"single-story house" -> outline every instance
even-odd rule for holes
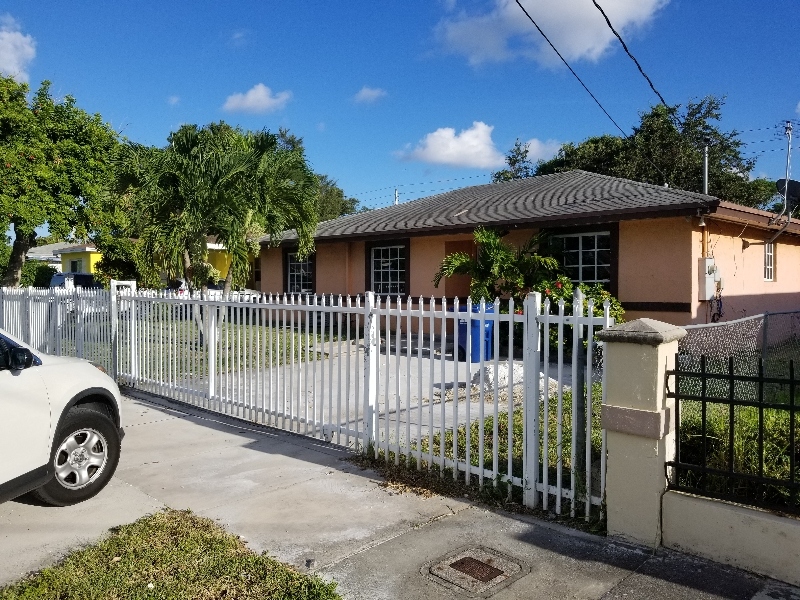
[[[61,242],[31,249],[27,254],[28,260],[42,260],[53,266],[60,272],[95,274],[96,266],[102,257],[102,253],[91,244],[78,244],[67,242]],[[231,258],[224,245],[216,241],[215,237],[209,236],[207,241],[208,261],[212,266],[220,272],[220,278],[224,279],[227,275],[231,262]],[[260,284],[260,275],[257,262],[251,274],[251,287]]]
[[[437,290],[431,282],[444,256],[456,251],[474,252],[471,232],[478,226],[492,226],[508,232],[505,239],[517,246],[542,229],[562,244],[565,272],[576,282],[602,282],[622,303],[628,319],[649,317],[676,324],[705,323],[719,318],[721,298],[722,321],[770,311],[800,310],[800,224],[791,223],[772,244],[767,243],[781,227],[770,222],[772,214],[705,195],[576,170],[568,172],[463,188],[401,204],[351,215],[320,223],[315,233],[316,253],[302,260],[296,253],[296,233],[287,232],[278,248],[264,237],[260,257],[260,291],[271,293],[360,294],[372,289],[375,293],[419,297],[467,297],[469,281],[465,276],[445,279]]]
[[[61,262],[61,272],[66,273],[75,273],[94,274],[96,271],[96,266],[102,257],[101,253],[91,244],[70,244],[65,247],[54,250],[53,255],[60,256]]]
[[[60,255],[55,254],[55,252],[72,247],[76,244],[69,242],[58,242],[55,243],[32,247],[26,254],[26,260],[44,262],[55,269],[58,273],[62,271],[62,260]]]

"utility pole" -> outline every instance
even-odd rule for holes
[[[704,158],[703,181],[703,193],[707,195],[708,193],[708,186],[709,156],[709,138],[705,136],[704,141]]]

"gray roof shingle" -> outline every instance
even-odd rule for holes
[[[467,187],[397,205],[342,217],[320,223],[315,234],[316,241],[340,238],[363,238],[387,235],[417,235],[470,229],[479,225],[494,226],[545,223],[553,225],[570,223],[611,221],[630,216],[656,212],[685,212],[700,209],[713,211],[720,202],[715,197],[576,170],[512,181]],[[294,231],[285,233],[284,240],[297,239]]]

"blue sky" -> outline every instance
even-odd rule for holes
[[[163,146],[169,132],[184,123],[205,123],[222,120],[250,129],[285,127],[303,139],[314,170],[334,177],[346,193],[373,207],[391,204],[396,186],[403,201],[452,188],[487,182],[516,138],[532,142],[533,157],[549,158],[560,143],[618,131],[556,58],[512,0],[253,1],[72,2],[5,0],[0,8],[0,70],[36,86],[49,78],[55,96],[73,94],[82,108],[99,114],[132,141]],[[796,0],[761,2],[745,0],[598,0],[667,102],[682,103],[711,94],[727,97],[721,126],[742,131],[746,155],[759,155],[755,174],[778,179],[785,171],[784,120],[800,118],[800,47],[796,37],[799,6]],[[523,4],[619,124],[628,131],[657,99],[609,30],[591,0],[526,0]]]

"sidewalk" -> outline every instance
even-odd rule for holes
[[[92,501],[68,508],[49,508],[16,501],[0,504],[0,586],[54,562],[68,550],[100,538],[108,529],[164,507],[189,508],[243,537],[251,548],[338,582],[340,593],[347,599],[466,598],[649,598],[800,599],[800,590],[709,562],[666,551],[656,553],[619,544],[543,521],[486,510],[465,500],[397,494],[380,486],[380,477],[345,460],[348,454],[328,444],[162,401],[126,398],[122,409],[126,433],[120,465],[111,485]],[[494,567],[507,574],[505,582],[487,588],[483,581]]]

